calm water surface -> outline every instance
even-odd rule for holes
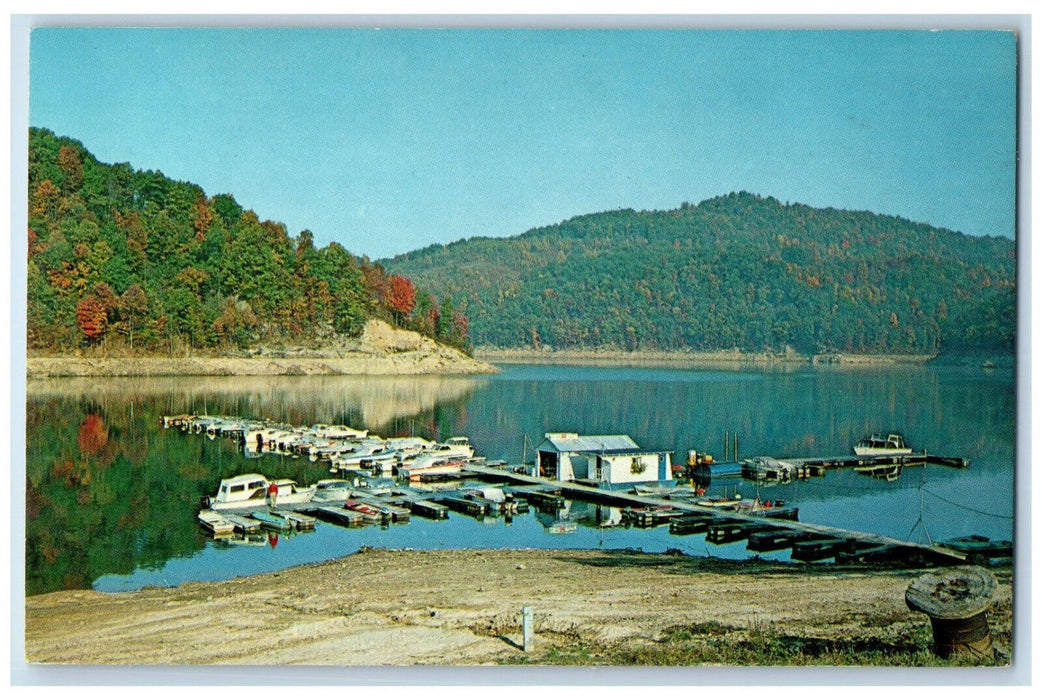
[[[47,380],[28,383],[26,487],[26,594],[70,588],[116,591],[195,580],[218,580],[336,558],[365,546],[414,549],[484,547],[677,549],[691,554],[741,558],[748,556],[744,543],[708,545],[702,536],[671,536],[665,527],[648,530],[598,526],[619,514],[590,504],[572,502],[564,513],[532,513],[480,521],[457,513],[438,523],[414,517],[409,524],[347,529],[320,522],[315,532],[234,544],[211,540],[195,523],[200,497],[213,494],[221,478],[251,470],[308,483],[328,475],[323,464],[275,456],[247,461],[231,442],[160,429],[159,416],[187,412],[237,415],[303,424],[344,422],[385,436],[417,434],[433,439],[468,434],[480,455],[516,462],[529,458],[545,432],[627,433],[646,449],[672,450],[680,461],[689,449],[706,450],[723,459],[725,434],[738,436],[740,457],[848,455],[854,442],[871,432],[898,431],[917,449],[972,459],[968,471],[934,467],[908,468],[897,482],[884,482],[841,470],[804,482],[762,487],[735,479],[711,482],[709,494],[735,491],[798,505],[801,520],[925,542],[972,534],[1008,539],[1013,537],[1015,382],[1011,370],[946,367],[909,367],[855,370],[826,368],[721,371],[514,366],[495,376],[476,378],[422,377],[324,377]],[[546,527],[560,519],[579,523],[574,533],[554,534]]]

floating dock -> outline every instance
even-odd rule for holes
[[[725,530],[735,541],[757,537],[755,546],[776,549],[793,548],[793,559],[812,561],[827,559],[861,560],[856,557],[877,557],[877,561],[918,562],[941,565],[963,563],[966,559],[966,554],[947,547],[909,542],[879,535],[799,522],[782,518],[771,518],[759,513],[751,515],[688,503],[597,488],[585,485],[536,477],[504,469],[471,465],[471,470],[489,480],[511,483],[521,487],[512,489],[515,493],[524,490],[526,494],[556,492],[565,497],[626,508],[650,510],[656,509],[681,511],[672,517],[671,532],[681,534],[678,530],[693,528],[692,532],[717,526],[723,534],[725,525],[734,524],[747,526]]]
[[[316,525],[316,518],[311,516],[293,511],[284,511],[281,510],[273,512],[278,516],[283,518],[292,526],[297,530],[304,531],[314,530]]]
[[[438,494],[430,497],[430,500],[447,507],[452,510],[474,516],[483,516],[489,513],[487,504],[474,500],[455,495],[443,494]]]
[[[363,514],[337,506],[329,505],[312,505],[307,512],[324,521],[339,525],[354,526],[359,526],[364,524]]]
[[[542,488],[533,488],[515,487],[510,490],[511,494],[522,496],[527,501],[536,505],[537,508],[541,507],[550,510],[560,510],[564,508],[566,499],[561,494],[561,490],[543,486]],[[483,472],[478,471],[475,476],[482,476]]]
[[[224,518],[233,524],[236,531],[245,534],[252,534],[260,531],[261,527],[261,522],[246,515],[239,513],[223,512]]]
[[[866,475],[884,477],[895,473],[899,475],[901,467],[931,465],[962,469],[970,467],[970,460],[966,458],[941,456],[923,452],[901,455],[877,455],[869,456],[847,455],[828,457],[815,457],[776,459],[767,457],[744,460],[741,472],[743,478],[753,481],[783,481],[823,476],[827,470],[850,468]]]
[[[409,507],[412,513],[422,517],[435,520],[448,518],[448,507],[428,500],[421,499],[409,502]]]
[[[547,527],[549,532],[573,532],[577,524],[562,514],[567,498],[621,509],[624,523],[639,527],[655,527],[668,524],[672,535],[705,533],[706,542],[722,544],[746,541],[747,550],[758,552],[789,550],[794,561],[847,561],[942,565],[1011,557],[1013,546],[1009,541],[994,542],[975,535],[936,545],[926,545],[873,534],[798,522],[795,508],[737,509],[722,508],[719,499],[688,500],[695,491],[655,485],[634,493],[606,488],[596,482],[560,481],[528,475],[523,467],[476,460],[450,476],[454,479],[479,478],[506,486],[494,493],[465,488],[436,492],[396,486],[393,479],[383,479],[364,490],[353,489],[352,498],[335,503],[280,504],[278,508],[243,507],[237,512],[199,513],[200,523],[217,534],[233,529],[246,537],[262,528],[281,531],[314,529],[316,518],[342,525],[408,521],[412,514],[433,519],[447,519],[449,509],[480,518],[490,513],[507,515],[528,510],[529,502],[554,519]],[[904,466],[936,465],[961,469],[969,467],[969,460],[921,453],[864,456],[814,457],[782,459],[767,457],[728,461],[708,465],[696,463],[689,471],[696,477],[743,477],[754,481],[785,480],[823,476],[827,470],[848,468],[865,475],[888,480],[896,479]],[[247,423],[234,418],[182,416],[163,417],[163,427],[179,426],[191,432],[242,438]],[[294,456],[311,452],[315,441],[292,446]],[[253,424],[273,430],[291,427],[257,422]],[[279,443],[279,450],[291,449]]]

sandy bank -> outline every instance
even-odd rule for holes
[[[251,356],[235,357],[192,356],[188,357],[115,357],[91,356],[27,357],[28,378],[58,377],[139,376],[241,376],[312,375],[399,375],[444,374],[474,375],[496,373],[496,368],[412,331],[397,329],[382,321],[370,320],[361,337],[323,348],[257,349]]]
[[[913,635],[929,635],[928,619],[907,609],[903,592],[920,571],[874,571],[720,560],[627,551],[370,551],[330,562],[219,583],[191,583],[168,589],[152,588],[130,593],[58,592],[26,599],[26,658],[32,663],[85,664],[161,664],[458,665],[535,662],[553,663],[553,653],[582,643],[645,649],[661,643],[663,631],[689,625],[693,634],[729,635],[737,646],[767,628],[779,634],[828,639],[874,640],[880,644],[897,644]],[[1010,576],[1002,573],[989,622],[997,643],[1010,638],[1012,624]],[[536,650],[521,652],[520,611],[525,604],[534,608]]]
[[[568,350],[504,349],[483,347],[475,349],[474,358],[494,364],[539,364],[620,367],[640,367],[691,368],[794,367],[810,364],[844,366],[884,366],[902,364],[923,364],[933,359],[934,355],[865,355],[847,354],[807,355],[797,354],[746,353],[736,350],[725,350],[708,352],[658,351],[630,352],[604,349]]]

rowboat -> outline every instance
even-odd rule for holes
[[[250,516],[261,522],[262,527],[273,530],[284,531],[294,529],[294,525],[285,517],[281,514],[276,512],[262,511],[252,511]]]
[[[381,523],[390,519],[390,513],[386,514],[379,509],[372,505],[358,501],[349,500],[344,503],[344,508],[357,512],[368,522],[377,523]]]

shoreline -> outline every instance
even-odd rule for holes
[[[768,634],[787,639],[858,641],[850,655],[831,662],[847,665],[872,664],[859,647],[891,649],[897,662],[932,665],[929,619],[908,609],[903,598],[908,584],[925,570],[792,564],[755,560],[734,561],[669,552],[660,555],[631,550],[478,550],[393,551],[367,548],[336,560],[212,583],[195,583],[109,594],[86,590],[62,591],[28,597],[25,601],[25,659],[32,664],[152,664],[313,665],[355,666],[551,664],[604,665],[644,654],[648,665],[674,665],[672,636],[679,631],[686,644],[705,645],[706,663],[736,667],[758,662],[737,657]],[[1012,571],[995,570],[999,583],[988,617],[996,647],[1008,651],[1012,636]],[[521,648],[520,611],[524,605],[534,609],[535,649],[526,653]],[[815,663],[814,655],[794,657],[788,664]]]
[[[397,375],[474,375],[493,374],[500,371],[490,364],[466,357],[450,357],[440,353],[405,352],[386,355],[358,353],[345,353],[341,356],[319,357],[75,357],[66,356],[26,357],[26,375],[28,379],[67,377],[152,377],[175,376],[333,376],[356,375],[384,376]]]
[[[757,367],[840,366],[847,367],[864,366],[923,365],[936,359],[936,355],[897,354],[893,355],[865,355],[834,353],[816,355],[756,353],[749,353],[733,350],[698,352],[676,351],[627,351],[600,349],[576,350],[508,349],[483,347],[475,349],[474,358],[493,364],[534,364],[606,367],[645,367],[649,368],[722,367],[726,368]]]
[[[993,364],[984,364],[983,358],[942,358],[932,355],[778,355],[732,351],[699,352],[657,351],[633,352],[606,350],[550,350],[477,348],[472,358],[450,348],[378,352],[353,351],[268,354],[256,356],[136,356],[132,357],[90,356],[27,356],[26,361],[26,379],[74,377],[263,376],[380,376],[413,375],[476,376],[501,373],[500,365],[508,364],[615,368],[714,369],[797,369],[807,367],[864,368],[950,364],[980,367],[1009,367],[1014,365],[1013,358],[997,358]]]

